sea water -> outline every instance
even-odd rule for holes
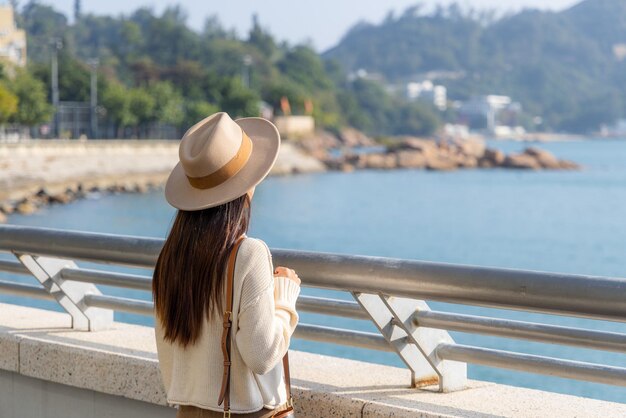
[[[269,178],[256,190],[250,235],[263,239],[272,247],[414,259],[431,261],[621,277],[626,277],[626,140],[588,140],[584,141],[541,144],[560,158],[570,159],[584,165],[581,171],[466,170],[451,172],[434,172],[415,170],[338,172]],[[51,206],[29,216],[14,215],[9,217],[9,223],[164,238],[175,211],[164,202],[161,191],[146,194],[97,195],[63,206]],[[626,392],[624,388],[479,366],[469,365],[468,372],[470,378],[621,402],[626,402]],[[508,339],[451,332],[457,343],[626,367],[626,356],[614,353]],[[626,333],[626,324],[431,302],[434,309]],[[403,367],[403,363],[394,354],[294,339],[292,348]],[[375,328],[368,322],[301,313],[301,322],[356,329],[375,332]],[[18,303],[59,310],[55,303],[1,295],[0,302]],[[105,294],[148,299],[148,292],[102,287]],[[150,325],[152,318],[116,312],[116,320]],[[315,289],[303,289],[304,294],[350,299],[349,294]],[[526,146],[516,142],[498,142],[489,144],[511,153]],[[35,279],[4,274],[3,278],[31,282]]]

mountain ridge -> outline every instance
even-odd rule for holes
[[[489,22],[474,13],[463,12],[459,6],[439,7],[432,13],[424,14],[414,7],[395,18],[389,15],[380,25],[359,23],[349,30],[337,45],[322,54],[325,59],[338,61],[346,71],[364,70],[381,74],[388,83],[404,82],[429,71],[455,71],[464,75],[454,80],[434,79],[448,88],[450,98],[462,100],[476,94],[506,94],[521,102],[530,116],[543,116],[545,129],[580,131],[592,130],[625,116],[626,78],[626,52],[618,52],[626,49],[626,0],[586,0],[560,12],[528,9]]]

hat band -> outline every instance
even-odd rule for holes
[[[201,189],[207,189],[215,187],[223,183],[232,177],[242,169],[249,159],[251,154],[253,145],[252,142],[245,132],[242,129],[242,139],[240,147],[238,151],[234,157],[218,170],[203,177],[193,177],[187,176],[188,181],[194,188]]]

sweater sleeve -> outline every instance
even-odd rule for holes
[[[299,285],[291,280],[282,277],[274,278],[270,252],[266,245],[261,240],[250,240],[252,248],[250,255],[250,267],[243,281],[241,303],[238,319],[238,329],[235,337],[238,349],[247,366],[256,374],[264,374],[273,369],[288,350],[290,340],[298,321],[295,305],[300,290]]]

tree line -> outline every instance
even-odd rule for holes
[[[203,30],[195,31],[187,26],[185,12],[178,6],[170,6],[159,15],[149,8],[141,8],[128,15],[115,17],[78,13],[72,24],[63,13],[50,6],[31,1],[19,10],[18,25],[27,30],[29,66],[6,83],[7,92],[18,96],[18,77],[24,77],[39,90],[38,118],[14,120],[18,124],[34,125],[50,117],[50,80],[51,38],[60,40],[63,46],[58,52],[60,101],[88,102],[90,93],[90,60],[98,58],[99,120],[114,126],[119,135],[129,131],[139,137],[152,123],[167,124],[183,130],[203,117],[218,110],[224,110],[235,116],[255,116],[259,114],[259,104],[264,103],[279,115],[285,110],[283,103],[287,99],[294,114],[311,113],[320,127],[333,130],[349,125],[374,135],[402,134],[429,135],[438,129],[442,120],[436,110],[427,105],[410,103],[390,94],[377,82],[360,79],[349,82],[342,68],[333,60],[324,60],[307,44],[292,45],[278,41],[253,17],[252,30],[243,37],[224,27],[216,16],[207,17]]]

